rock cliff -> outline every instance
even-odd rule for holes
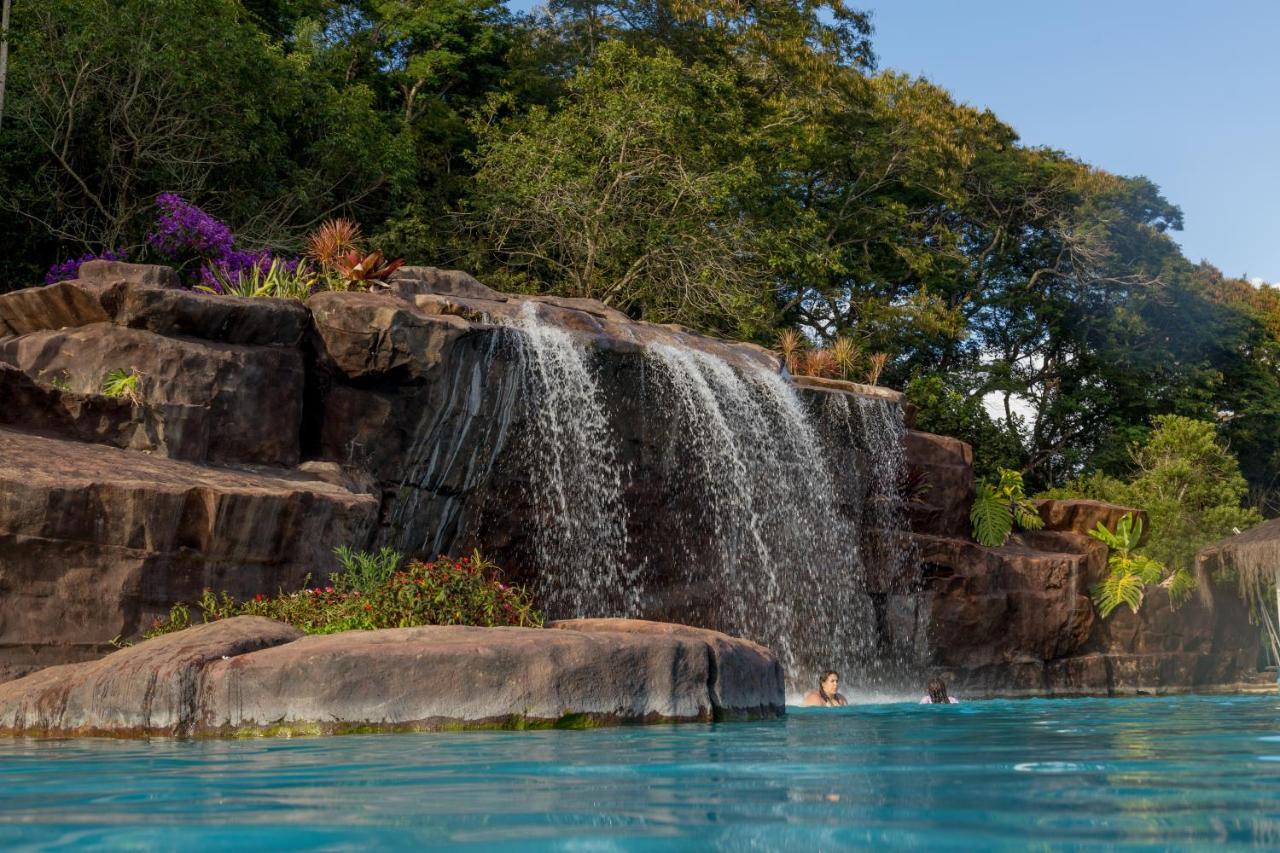
[[[306,303],[221,297],[178,289],[171,269],[91,261],[75,281],[0,295],[0,682],[49,665],[96,659],[208,586],[241,597],[295,586],[332,568],[332,547],[386,545],[425,554],[481,547],[514,577],[549,596],[552,615],[576,611],[555,593],[587,582],[601,610],[719,628],[780,622],[767,605],[779,581],[770,564],[781,551],[806,554],[788,625],[822,627],[821,597],[852,571],[867,602],[847,620],[898,651],[897,663],[939,667],[969,691],[1100,692],[1228,684],[1250,669],[1257,644],[1227,599],[1170,613],[1156,591],[1139,618],[1095,619],[1086,594],[1106,557],[1082,531],[1117,508],[1063,503],[1045,507],[1049,529],[992,550],[967,539],[972,455],[962,441],[904,429],[900,394],[848,383],[798,380],[798,395],[816,431],[801,442],[777,427],[797,419],[770,385],[737,390],[734,370],[777,378],[777,358],[757,347],[636,321],[596,302],[498,294],[462,272],[408,267],[385,293],[320,293]],[[604,397],[599,424],[549,421],[528,400],[531,383],[553,392],[575,378],[570,364],[550,379],[530,373],[529,318],[542,336],[567,335],[589,352],[598,387],[578,401]],[[549,537],[540,522],[566,482],[598,510]],[[822,496],[786,485],[819,443],[831,470]],[[713,409],[727,421],[711,432],[687,416],[710,394],[738,394]],[[894,477],[912,467],[930,487],[916,501],[904,501]],[[608,435],[612,466],[583,464],[589,441]],[[114,370],[137,377],[130,394],[107,396],[102,382]],[[603,550],[563,547],[584,529]],[[733,487],[749,475],[760,481],[745,499]],[[707,567],[739,566],[729,577]]]

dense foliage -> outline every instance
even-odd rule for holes
[[[1088,534],[1108,546],[1108,574],[1091,591],[1100,615],[1105,618],[1117,607],[1124,603],[1135,614],[1143,603],[1147,585],[1163,583],[1174,606],[1183,602],[1196,587],[1193,574],[1183,569],[1168,572],[1166,567],[1158,561],[1138,552],[1143,535],[1143,522],[1127,512],[1118,522],[1114,531],[1107,529],[1101,522]]]
[[[138,260],[163,257],[164,241],[148,243],[157,198],[184,198],[235,228],[235,246],[253,270],[242,286],[261,289],[271,266],[264,252],[302,255],[306,235],[327,219],[346,217],[390,258],[464,267],[502,287],[597,297],[640,318],[678,322],[775,346],[781,333],[795,330],[812,345],[806,372],[877,380],[910,390],[922,426],[973,441],[980,475],[1016,469],[1034,491],[1093,475],[1124,482],[1153,475],[1127,449],[1146,440],[1162,415],[1179,414],[1207,423],[1241,461],[1248,494],[1233,485],[1230,497],[1272,514],[1280,508],[1280,296],[1186,260],[1168,234],[1181,226],[1181,212],[1146,178],[1113,176],[1052,149],[1025,147],[997,116],[959,103],[934,82],[876,70],[868,15],[836,0],[612,0],[553,0],[531,15],[512,14],[499,0],[47,0],[15,3],[9,93],[0,139],[0,233],[6,234],[0,289],[37,283],[52,265],[66,276],[84,256],[121,251]],[[1187,525],[1153,506],[1154,535],[1172,552],[1223,524]],[[368,255],[344,256],[347,268],[365,268]]]
[[[1041,497],[1083,497],[1147,509],[1152,533],[1150,541],[1141,551],[1173,571],[1194,572],[1196,551],[1204,545],[1258,524],[1263,519],[1256,508],[1242,506],[1248,487],[1236,459],[1219,436],[1213,424],[1170,414],[1155,418],[1155,428],[1143,444],[1131,448],[1132,474],[1124,480],[1099,473],[1081,477],[1064,486],[1045,493]]]
[[[196,606],[204,623],[242,615],[258,615],[286,622],[309,634],[429,625],[541,626],[542,619],[524,590],[503,583],[495,566],[477,555],[454,560],[443,556],[432,562],[414,561],[401,568],[401,555],[387,549],[375,554],[338,549],[342,570],[331,575],[328,585],[269,596],[261,594],[240,603],[225,592],[217,594],[207,589]],[[167,619],[158,621],[144,633],[148,638],[184,629],[192,624],[191,607],[177,604]]]

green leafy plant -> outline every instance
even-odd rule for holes
[[[400,569],[401,555],[386,547],[374,555],[342,548],[336,551],[342,570],[333,574],[330,584],[271,596],[259,595],[242,603],[227,593],[206,589],[196,605],[205,623],[241,615],[258,615],[286,622],[309,634],[428,625],[541,626],[543,619],[525,590],[504,583],[496,566],[476,554],[458,559],[441,557],[431,562],[414,561]],[[191,626],[191,609],[177,604],[166,619],[157,620],[144,634],[147,639]]]
[[[977,484],[975,498],[970,514],[973,536],[981,544],[991,547],[1003,545],[1008,539],[1016,523],[1019,528],[1033,530],[1042,528],[1044,523],[1035,506],[1025,494],[1022,476],[1018,471],[1000,468],[997,481],[982,480]]]
[[[355,551],[345,546],[340,546],[334,552],[343,570],[331,576],[331,582],[335,590],[342,592],[358,592],[368,595],[387,583],[395,573],[402,560],[402,555],[389,547],[384,547],[377,554]]]
[[[101,393],[107,397],[126,400],[132,403],[137,403],[141,400],[138,388],[139,381],[141,374],[136,371],[117,368],[108,372],[101,385]]]
[[[1109,575],[1092,589],[1093,599],[1101,616],[1105,618],[1118,606],[1125,603],[1134,614],[1141,608],[1146,585],[1161,581],[1165,570],[1164,565],[1152,558],[1134,553],[1142,539],[1143,526],[1141,519],[1135,519],[1132,513],[1126,513],[1117,523],[1115,531],[1110,531],[1100,521],[1089,535],[1107,545],[1110,550],[1108,561]],[[1186,582],[1179,581],[1180,586]]]
[[[218,288],[201,285],[195,289],[209,293],[254,298],[286,298],[305,300],[317,285],[318,278],[304,260],[294,266],[279,258],[273,258],[265,270],[260,264],[251,264],[232,276],[217,268],[210,268],[210,272],[219,284]]]
[[[57,390],[64,393],[70,393],[72,390],[69,371],[63,370],[50,381],[51,386]]]

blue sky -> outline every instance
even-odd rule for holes
[[[898,0],[862,5],[874,11],[876,49],[882,66],[921,75],[951,90],[959,100],[990,109],[1017,130],[1026,144],[1051,146],[1112,172],[1150,177],[1184,213],[1184,231],[1174,235],[1192,261],[1207,259],[1228,273],[1280,282],[1280,66],[1275,55],[1280,37],[1280,0],[1220,0],[1216,3],[1181,0],[1020,0]]]
[[[1207,259],[1228,273],[1280,282],[1280,64],[1275,56],[1280,38],[1280,0],[1198,0],[885,0],[850,1],[852,6],[872,10],[876,28],[874,44],[882,66],[925,77],[949,89],[960,101],[990,109],[1019,132],[1025,144],[1051,146],[1114,173],[1149,176],[1184,211],[1185,230],[1174,235],[1192,261]],[[510,0],[511,8],[529,8],[531,0]]]

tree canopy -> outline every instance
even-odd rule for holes
[[[146,260],[145,236],[157,194],[178,193],[226,220],[248,244],[288,251],[322,218],[340,214],[356,220],[373,244],[417,263],[461,265],[503,287],[602,299],[638,318],[677,323],[773,345],[783,330],[885,356],[880,381],[908,389],[920,410],[920,425],[973,441],[980,471],[1017,470],[1034,491],[1097,474],[1129,482],[1147,470],[1135,454],[1174,414],[1198,420],[1239,460],[1250,506],[1280,513],[1280,296],[1185,259],[1169,235],[1181,227],[1182,213],[1147,178],[1112,175],[1056,150],[1025,146],[997,115],[959,103],[939,83],[876,69],[870,16],[837,0],[555,0],[529,14],[512,14],[499,0],[15,0],[7,110],[0,131],[0,227],[8,250],[0,260],[0,289],[33,285],[53,263],[116,248]]]

